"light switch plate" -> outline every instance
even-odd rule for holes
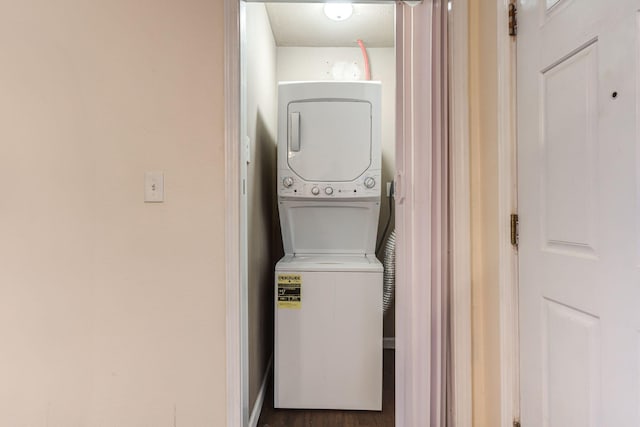
[[[145,172],[145,184],[144,201],[147,203],[155,203],[164,202],[164,172]]]

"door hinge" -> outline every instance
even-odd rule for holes
[[[510,1],[508,8],[508,18],[509,36],[517,36],[517,9],[515,1]]]
[[[513,427],[521,427],[521,424],[519,420],[517,419],[516,418],[513,422]]]
[[[511,226],[510,227],[511,244],[517,249],[519,244],[519,219],[518,214],[511,214],[510,219]]]

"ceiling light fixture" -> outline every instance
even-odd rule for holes
[[[327,3],[324,7],[324,12],[327,17],[332,20],[337,21],[342,21],[347,19],[351,17],[353,12],[353,6],[349,3]]]

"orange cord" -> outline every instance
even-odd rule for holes
[[[367,80],[371,80],[371,74],[369,60],[366,48],[362,40],[358,38],[357,42],[361,49],[363,56],[364,60],[365,72],[365,79]]]

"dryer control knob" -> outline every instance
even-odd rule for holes
[[[328,195],[332,195],[333,193],[333,188],[331,187],[326,187],[325,189],[325,193]]]
[[[320,190],[318,187],[313,187],[311,190],[311,192],[312,194],[317,196],[318,194],[319,196]]]
[[[292,177],[286,177],[283,179],[283,183],[284,187],[288,188],[292,186],[294,182]]]
[[[374,187],[375,185],[375,179],[371,177],[369,177],[365,179],[364,182],[365,187],[370,189]]]

